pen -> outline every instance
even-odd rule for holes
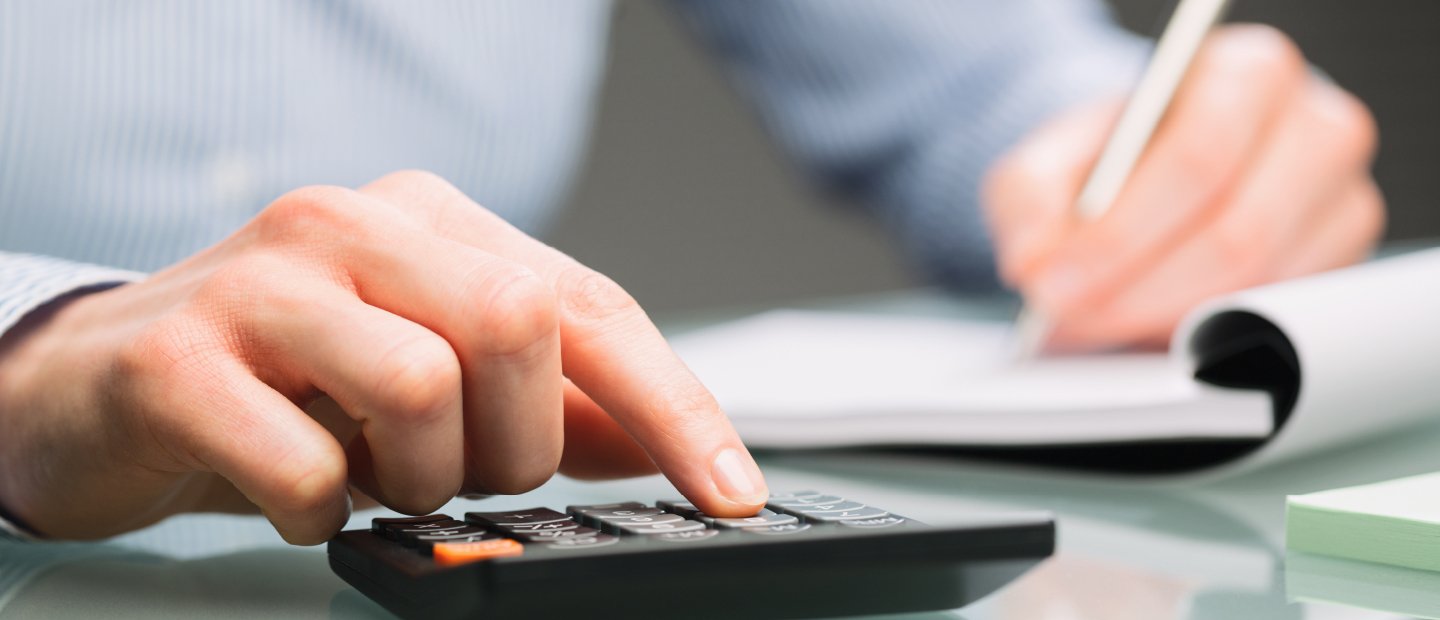
[[[1127,181],[1208,33],[1223,16],[1231,0],[1180,0],[1156,45],[1154,53],[1140,81],[1111,133],[1074,206],[1075,214],[1083,220],[1097,220],[1110,209]],[[1040,354],[1052,331],[1050,321],[1034,307],[1023,306],[1015,321],[1016,360],[1030,359]]]

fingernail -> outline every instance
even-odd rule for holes
[[[712,465],[712,476],[720,493],[734,502],[750,505],[762,503],[767,499],[767,489],[762,475],[754,461],[734,448],[726,448],[717,455]]]
[[[1046,308],[1053,310],[1068,306],[1080,295],[1084,288],[1083,271],[1073,265],[1066,264],[1053,267],[1045,272],[1040,279],[1036,288],[1036,294],[1041,305]]]

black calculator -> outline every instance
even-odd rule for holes
[[[855,500],[812,491],[770,496],[766,509],[748,518],[712,518],[684,500],[568,506],[564,512],[547,508],[465,513],[462,519],[436,515],[374,519],[370,530],[343,531],[327,544],[332,570],[362,593],[403,618],[805,618],[954,609],[966,605],[1015,578],[1054,551],[1055,527],[1051,515],[1034,513],[968,517],[948,526],[929,525]]]

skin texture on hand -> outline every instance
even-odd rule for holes
[[[1369,171],[1378,139],[1372,116],[1356,98],[1311,72],[1299,50],[1283,35],[1264,26],[1244,25],[1220,28],[1205,44],[1119,198],[1107,214],[1094,221],[1080,221],[1072,207],[1123,106],[1123,101],[1106,101],[1070,111],[1030,135],[989,171],[983,201],[996,243],[1002,277],[1055,323],[1051,346],[1056,349],[1090,349],[1132,345],[1163,346],[1182,316],[1201,301],[1227,292],[1340,267],[1365,259],[1384,230],[1384,201]]]
[[[145,526],[177,513],[194,511],[263,512],[286,540],[300,545],[324,542],[348,517],[352,489],[402,513],[430,513],[458,493],[517,494],[539,486],[557,471],[584,479],[662,473],[708,514],[742,516],[760,507],[768,494],[760,472],[712,397],[677,358],[636,302],[614,282],[518,231],[432,174],[402,171],[358,189],[310,187],[287,194],[223,242],[136,284],[78,297],[0,351],[0,503],[47,536],[94,539]]]

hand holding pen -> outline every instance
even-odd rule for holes
[[[1209,32],[1225,6],[1222,0],[1183,0],[1157,47],[1156,55],[1130,102],[1106,101],[1069,111],[1026,138],[989,172],[983,201],[994,232],[1002,278],[1022,293],[1027,303],[1020,328],[1029,338],[1022,356],[1039,350],[1163,345],[1180,318],[1197,303],[1218,294],[1352,264],[1367,257],[1384,226],[1383,199],[1369,171],[1377,141],[1373,118],[1360,101],[1310,70],[1297,47],[1280,33],[1259,25],[1230,26]]]

